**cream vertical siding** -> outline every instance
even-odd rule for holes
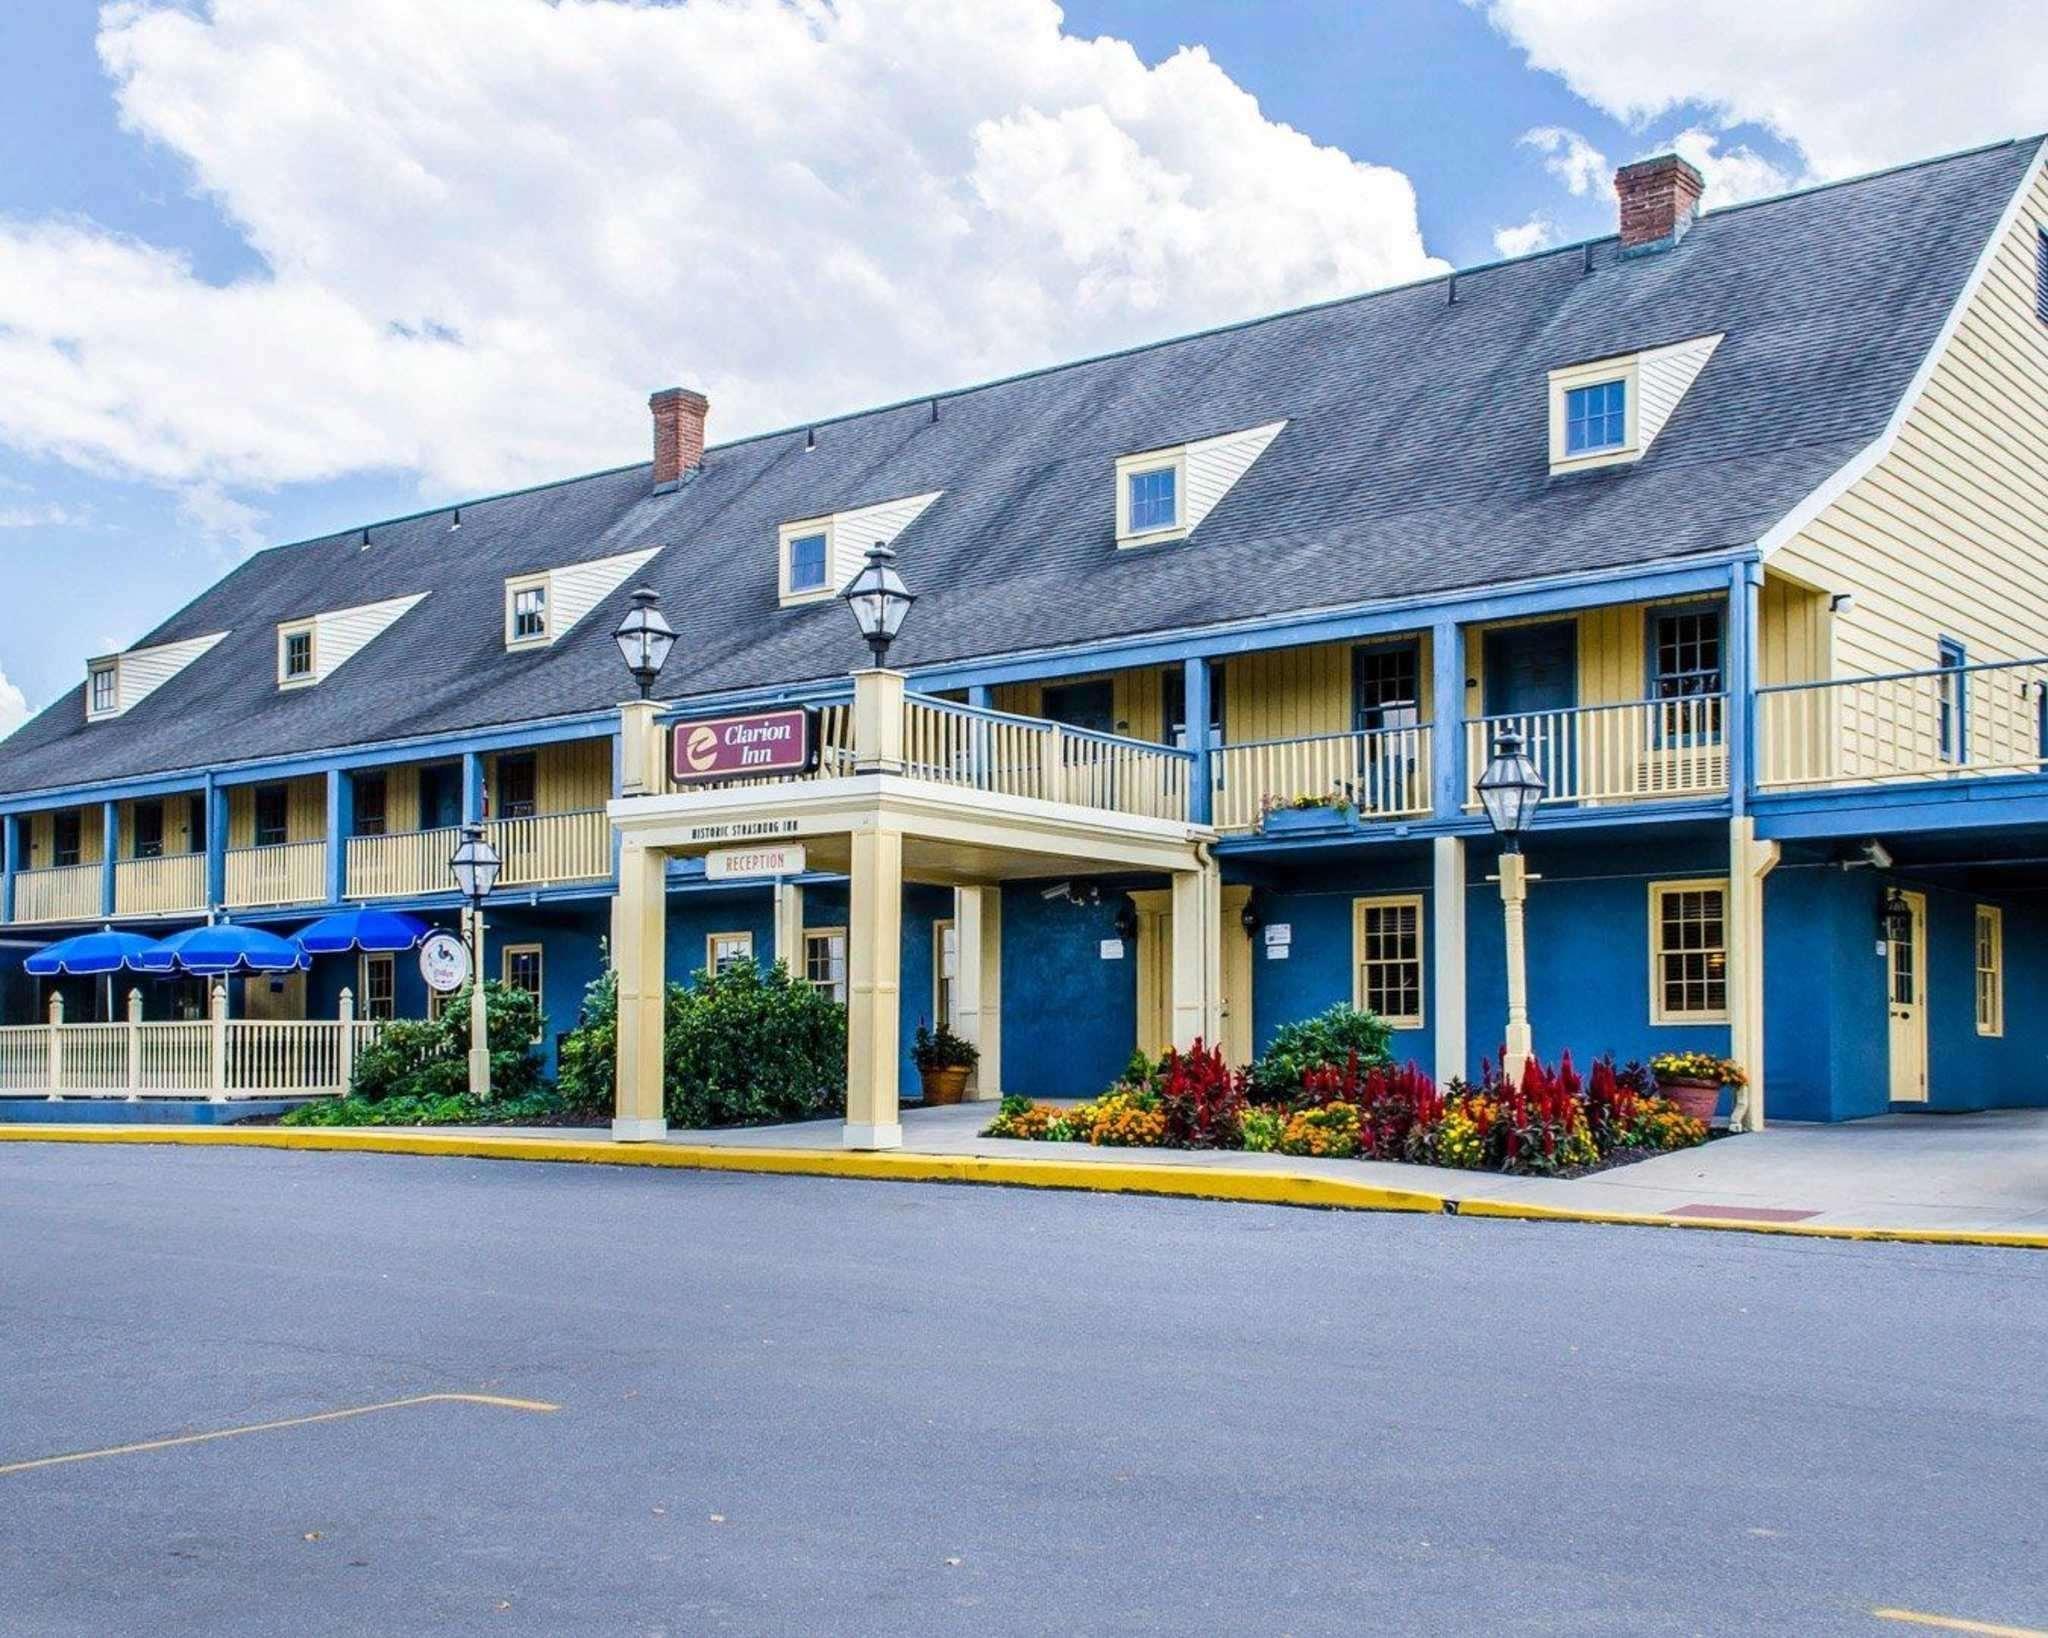
[[[1832,674],[1829,595],[1767,570],[1761,591],[1758,666],[1761,683],[1765,686],[1823,680]]]
[[[1854,592],[1856,607],[1834,617],[1836,676],[1932,669],[1941,637],[1960,639],[1972,661],[2024,658],[2048,651],[2048,328],[2036,313],[2040,234],[2048,224],[2048,175],[2036,181],[1892,447],[1876,465],[1771,558],[1772,564],[1830,592]]]
[[[310,775],[287,782],[287,843],[321,841],[326,835],[326,796],[324,775]],[[229,826],[226,845],[232,849],[255,846],[254,818],[256,785],[231,786],[228,793]]]
[[[605,807],[612,795],[611,741],[607,738],[554,743],[536,747],[531,753],[517,752],[495,753],[486,757],[485,776],[488,790],[498,791],[500,758],[532,754],[536,764],[536,811],[540,814],[583,812]],[[410,769],[412,785],[408,814],[417,814],[418,770]],[[393,829],[410,828],[410,821],[404,826],[393,825]]]
[[[24,834],[27,853],[24,868],[50,868],[54,862],[55,817],[60,810],[48,810],[26,816]],[[101,863],[104,856],[101,813],[97,804],[77,809],[81,816],[79,864]]]

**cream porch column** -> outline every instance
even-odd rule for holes
[[[1467,1043],[1466,878],[1465,842],[1458,836],[1437,836],[1433,841],[1432,927],[1434,956],[1434,1075],[1440,1087],[1465,1076]]]
[[[1749,1086],[1737,1095],[1731,1120],[1732,1131],[1757,1131],[1763,1128],[1765,1107],[1763,882],[1780,858],[1780,844],[1755,840],[1754,819],[1742,814],[1730,820],[1730,857],[1726,931],[1728,960],[1727,983],[1731,1055],[1747,1074]]]
[[[665,987],[666,855],[628,839],[620,849],[618,890],[612,905],[612,954],[617,984],[617,1038],[616,1099],[612,1136],[623,1141],[658,1141],[666,1132],[663,1096],[663,1048]]]
[[[991,1100],[1001,1096],[1001,888],[991,887],[956,888],[954,914],[959,962],[956,986],[957,1033],[977,1046],[981,1057],[969,1083],[971,1097]]]
[[[848,1049],[847,1116],[842,1136],[845,1147],[860,1149],[898,1148],[902,1142],[899,1108],[900,990],[903,833],[878,827],[854,832],[851,839],[850,906],[848,940]]]
[[[800,884],[778,878],[773,884],[773,923],[774,959],[783,963],[794,980],[805,979],[804,924],[804,890]]]
[[[1172,903],[1172,1044],[1183,1051],[1200,1038],[1206,1045],[1219,1043],[1222,1033],[1220,985],[1221,873],[1216,861],[1205,856],[1200,870],[1175,872],[1171,879]]]

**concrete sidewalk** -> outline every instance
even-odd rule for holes
[[[356,1150],[1137,1192],[1340,1208],[1755,1229],[1792,1234],[1981,1241],[2048,1249],[2048,1110],[1896,1115],[1837,1126],[1781,1125],[1576,1180],[1519,1177],[1393,1163],[1025,1142],[982,1137],[993,1103],[903,1111],[904,1149],[876,1155],[844,1151],[837,1119],[739,1130],[677,1131],[655,1144],[614,1144],[607,1128],[328,1128],[0,1125],[0,1141],[168,1143]]]

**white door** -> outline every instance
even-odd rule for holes
[[[1926,955],[1926,900],[1923,894],[1907,892],[1900,894],[1910,910],[1910,929],[1897,931],[1888,941],[1886,978],[1889,1022],[1890,1099],[1895,1102],[1925,1102],[1927,1095]]]

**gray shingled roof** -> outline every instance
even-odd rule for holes
[[[802,429],[716,446],[680,491],[656,497],[645,464],[463,506],[459,534],[443,512],[355,531],[257,554],[143,640],[148,644],[227,629],[229,638],[120,720],[86,726],[77,689],[18,731],[0,752],[0,792],[151,773],[602,709],[627,691],[610,634],[627,599],[625,586],[552,649],[508,655],[501,639],[504,576],[655,545],[665,548],[640,577],[659,588],[681,639],[659,692],[679,696],[843,676],[864,652],[842,607],[778,608],[775,556],[778,523],[932,490],[945,493],[897,542],[904,574],[922,597],[891,659],[906,666],[1693,557],[1750,543],[1881,430],[1934,339],[2040,143],[2033,138],[1706,216],[1675,250],[1623,260],[1613,239],[1555,251],[1459,274],[1453,305],[1440,278],[944,396],[936,424],[923,401],[820,424],[810,452]],[[1725,340],[1640,464],[1561,478],[1548,475],[1546,373],[1552,367],[1720,332]],[[1189,542],[1135,553],[1113,545],[1113,457],[1281,419],[1289,425]],[[278,620],[423,591],[428,598],[319,687],[280,693],[273,678]]]

